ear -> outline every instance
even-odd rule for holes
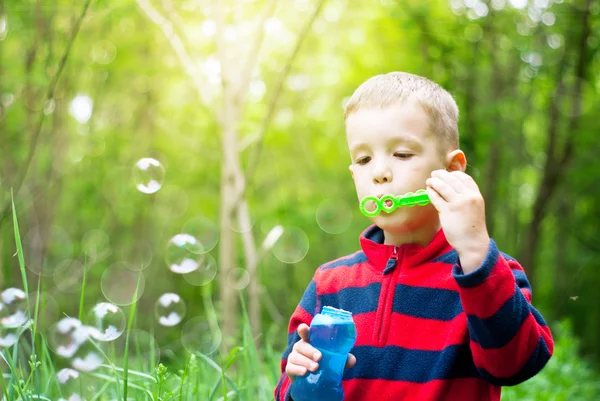
[[[459,149],[455,149],[457,150],[452,151],[447,154],[446,159],[447,171],[460,171],[465,172],[466,168],[467,161],[464,152]]]
[[[352,164],[350,165],[349,166],[349,170],[351,173],[352,179],[354,179],[354,175],[353,166]]]

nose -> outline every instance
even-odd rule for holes
[[[387,183],[392,181],[392,175],[391,170],[386,163],[380,162],[375,167],[373,171],[373,182],[378,184],[383,183]]]

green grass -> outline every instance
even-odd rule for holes
[[[67,365],[49,349],[45,333],[38,329],[39,312],[46,306],[39,304],[44,287],[41,275],[37,283],[37,294],[35,306],[28,301],[29,311],[33,312],[32,324],[20,333],[19,339],[14,346],[0,350],[0,365],[4,371],[0,378],[2,400],[57,400],[67,398],[71,390],[77,390],[84,399],[94,401],[117,400],[172,401],[196,400],[209,401],[256,401],[271,400],[279,374],[279,360],[282,350],[274,350],[268,340],[263,338],[264,347],[260,350],[256,348],[244,301],[241,297],[242,312],[240,325],[242,337],[241,343],[224,353],[219,351],[212,355],[186,352],[176,346],[163,348],[162,352],[170,362],[169,367],[157,362],[158,357],[154,352],[154,344],[142,344],[134,328],[137,309],[137,287],[127,317],[124,351],[110,342],[109,345],[92,342],[105,361],[97,370],[84,373],[68,387],[62,386],[57,379],[57,372]],[[518,386],[504,388],[502,400],[577,401],[600,400],[600,376],[579,355],[579,345],[567,320],[552,327],[556,342],[554,356],[541,374]],[[13,203],[13,217],[16,246],[23,288],[29,293],[16,212]],[[213,328],[218,318],[207,286],[202,288],[203,303],[208,322]],[[84,276],[80,294],[78,316],[84,320],[86,281]]]

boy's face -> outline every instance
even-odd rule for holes
[[[433,170],[445,168],[446,153],[441,151],[440,138],[430,130],[430,119],[421,106],[412,101],[392,105],[384,108],[372,108],[359,110],[347,117],[346,124],[346,135],[352,162],[350,168],[355,184],[359,201],[366,196],[379,196],[390,194],[395,196],[426,188],[425,182]],[[432,222],[437,216],[437,210],[430,204],[426,206],[404,207],[398,208],[392,213],[381,212],[370,220],[384,230],[401,232],[417,229]]]

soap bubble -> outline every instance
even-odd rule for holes
[[[246,269],[240,268],[234,268],[229,271],[227,279],[229,284],[236,290],[240,290],[246,288],[250,282],[250,278],[249,274]]]
[[[166,293],[161,295],[157,301],[155,307],[155,315],[161,325],[166,326],[174,326],[180,323],[184,317],[186,312],[186,307],[184,301],[178,294],[172,293]]]
[[[48,344],[51,350],[63,358],[69,358],[73,357],[81,345],[88,339],[89,333],[88,328],[82,324],[82,322],[75,318],[66,317],[60,320],[49,329],[48,338]]]
[[[213,328],[205,318],[201,317],[194,317],[186,322],[183,326],[181,333],[181,342],[185,349],[192,354],[196,354],[209,355],[217,351],[221,343],[222,338],[220,329],[216,327]]]
[[[17,288],[8,288],[1,293],[0,296],[2,303],[2,309],[0,309],[0,325],[6,328],[17,328],[26,326],[29,320],[27,298],[26,293]]]
[[[58,290],[70,294],[80,293],[82,287],[83,279],[86,267],[80,261],[68,259],[61,262],[57,267],[53,279]]]
[[[69,368],[65,368],[60,370],[57,374],[57,379],[62,396],[57,401],[84,401],[80,394],[82,385],[80,378],[80,373],[73,369]]]
[[[296,227],[286,227],[283,233],[277,242],[273,245],[273,253],[276,258],[282,262],[290,264],[299,262],[305,257],[308,252],[309,246],[309,240],[307,235],[300,229]]]
[[[84,372],[89,372],[94,370],[98,368],[102,364],[104,360],[104,356],[100,353],[94,344],[88,339],[81,344],[73,356],[71,362],[71,366],[79,371]]]
[[[121,252],[121,262],[126,265],[130,269],[135,271],[139,271],[143,270],[150,265],[153,257],[152,247],[148,244],[142,241],[136,241],[133,245],[124,246]]]
[[[125,316],[121,308],[111,303],[101,302],[93,307],[88,314],[88,322],[91,326],[90,330],[90,334],[95,340],[102,341],[112,341],[118,338],[123,332],[125,328]]]
[[[101,278],[101,288],[102,292],[108,301],[119,306],[126,306],[140,299],[145,289],[145,279],[142,273],[133,271],[129,269],[123,263],[115,263],[105,270]],[[139,279],[139,286],[135,298],[133,300],[138,284]]]
[[[188,234],[177,234],[169,240],[166,252],[166,262],[172,272],[180,274],[184,274],[192,272],[198,269],[203,262],[204,258],[202,245],[200,243],[196,238]]]
[[[331,234],[338,234],[347,230],[351,223],[352,219],[352,210],[346,203],[338,200],[328,199],[321,202],[316,211],[316,221],[320,228],[324,231]]]
[[[105,231],[99,229],[95,229],[87,232],[83,237],[81,243],[82,250],[86,255],[89,263],[93,263],[101,261],[107,258],[111,254],[110,245],[110,239],[108,235]]]
[[[14,345],[18,340],[20,333],[21,328],[15,327],[5,327],[0,324],[0,349],[6,347],[10,347]],[[0,303],[0,314],[2,314],[4,309],[6,306]]]
[[[141,192],[147,194],[152,194],[157,192],[162,186],[165,174],[165,170],[161,163],[157,160],[152,158],[141,158],[135,165],[133,175],[136,188]]]
[[[211,282],[216,277],[217,271],[217,264],[215,259],[212,255],[207,253],[208,254],[203,255],[203,259],[198,268],[191,272],[183,275],[183,278],[190,284],[196,286],[202,286],[207,284]]]
[[[29,230],[22,240],[24,252],[24,259],[26,267],[35,274],[45,276],[49,276],[54,274],[56,269],[62,261],[72,258],[73,253],[73,247],[72,242],[68,234],[63,230],[56,226],[51,226],[47,228],[38,226]]]
[[[197,239],[202,248],[200,248],[195,244],[191,244],[191,248],[190,251],[196,253],[206,253],[212,250],[217,244],[219,236],[219,230],[216,224],[204,216],[196,216],[185,223],[181,231],[190,235]]]

